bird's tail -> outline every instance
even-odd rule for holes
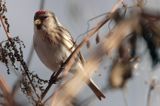
[[[94,85],[94,83],[91,78],[88,82],[88,85],[90,88],[92,90],[99,100],[102,100],[102,98],[105,98],[104,94],[102,93],[96,85],[95,83]]]
[[[84,66],[83,68],[82,64],[78,63],[80,64],[76,64],[80,67],[78,67],[79,68],[81,69],[80,74],[84,77],[83,81],[84,79],[84,82],[88,83],[87,84],[97,97],[99,100],[103,100],[101,99],[106,97],[104,95],[99,89],[97,85],[96,87],[96,85],[92,80],[91,78],[89,79],[88,80],[89,76],[84,70]],[[75,68],[76,69],[77,69],[77,67]]]

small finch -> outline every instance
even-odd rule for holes
[[[58,20],[55,15],[55,14],[49,11],[40,10],[35,13],[34,20],[34,36],[33,41],[35,50],[40,59],[47,67],[53,71],[58,71],[58,70],[63,62],[67,59],[74,50],[76,47],[76,46],[71,35],[68,30],[63,27]],[[79,53],[78,57],[75,61],[75,63],[69,71],[73,73],[79,69],[83,70],[83,73],[85,73],[85,71],[83,68],[85,62],[81,54]],[[99,89],[94,83],[91,79],[87,82],[86,82],[87,84],[95,94],[100,100],[105,97],[101,91]]]

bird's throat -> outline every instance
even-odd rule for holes
[[[42,27],[42,25],[40,24],[36,26],[39,31]]]

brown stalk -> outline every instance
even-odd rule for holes
[[[10,37],[11,38],[7,30],[3,20],[2,16],[0,16],[0,20],[2,24],[4,30],[9,41]]]
[[[0,87],[4,94],[5,95],[9,94],[11,91],[10,87],[9,87],[2,76],[0,74]]]
[[[15,105],[15,104],[13,96],[11,96],[10,92],[11,94],[11,90],[7,83],[6,83],[4,79],[0,74],[0,88],[2,91],[4,96],[5,102],[5,106],[8,106]]]

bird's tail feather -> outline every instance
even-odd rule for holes
[[[90,88],[95,94],[99,100],[102,100],[102,98],[105,98],[104,94],[102,93],[96,85],[97,84],[93,84],[95,83],[90,79],[88,82],[88,85]]]

